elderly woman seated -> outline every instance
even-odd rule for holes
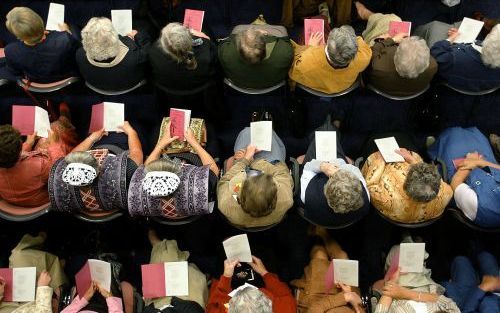
[[[188,271],[189,278],[188,285],[189,292],[187,296],[175,297],[170,296],[166,297],[151,299],[145,299],[145,305],[151,307],[151,306],[157,309],[161,309],[168,305],[172,305],[175,312],[191,312],[195,313],[199,311],[203,312],[207,302],[208,296],[207,277],[198,268],[195,264],[189,262]],[[187,261],[190,255],[189,251],[181,251],[178,247],[176,240],[160,239],[154,230],[149,230],[148,235],[149,241],[152,247],[150,260],[150,264],[155,264],[159,263]],[[180,307],[186,307],[190,305],[194,307],[188,311],[176,311]],[[166,313],[171,311],[162,311]]]
[[[222,214],[233,224],[245,227],[258,227],[271,225],[280,222],[286,213],[293,206],[293,181],[285,161],[286,151],[283,142],[273,131],[271,151],[257,151],[255,146],[250,145],[250,128],[248,127],[241,131],[235,143],[233,158],[235,162],[220,180],[217,187],[218,207]]]
[[[161,216],[166,218],[177,219],[190,216],[208,214],[213,211],[215,201],[217,180],[219,173],[219,169],[214,159],[203,147],[198,141],[189,127],[185,134],[185,139],[192,149],[193,153],[183,153],[161,156],[165,149],[179,138],[177,136],[171,137],[170,130],[170,124],[168,122],[165,133],[145,162],[144,166],[140,166],[134,174],[129,188],[128,207],[131,215],[154,216]]]
[[[300,181],[301,185],[300,201],[304,207],[304,214],[306,218],[316,224],[324,226],[339,226],[351,222],[357,221],[368,213],[370,206],[370,200],[368,191],[365,180],[360,171],[345,154],[340,143],[340,137],[336,127],[331,124],[329,117],[323,126],[319,127],[316,131],[337,131],[337,158],[329,162],[323,162],[316,159],[316,148],[315,133],[313,132],[309,139],[311,143],[309,146],[303,162],[305,164]]]
[[[57,301],[53,302],[53,291],[58,298],[61,292],[60,288],[68,282],[65,274],[58,257],[54,255],[41,250],[46,238],[46,233],[41,233],[35,237],[28,234],[24,235],[15,248],[13,249],[9,258],[9,268],[30,267],[36,267],[37,277],[37,284],[35,301],[26,303],[12,302],[6,302],[3,297],[6,285],[5,277],[0,277],[0,312],[7,313],[22,313],[51,312],[53,304],[58,305]]]
[[[471,258],[464,256],[458,256],[453,260],[450,270],[451,277],[449,281],[443,282],[443,285],[446,289],[445,295],[454,300],[462,312],[497,312],[500,308],[499,295],[494,293],[500,290],[500,275],[498,261],[494,255],[486,251],[482,251]],[[477,271],[473,264],[477,264]]]
[[[153,45],[149,51],[149,59],[155,84],[159,85],[171,90],[180,91],[187,91],[204,85],[215,77],[217,70],[217,52],[216,47],[210,40],[210,38],[203,33],[188,29],[184,26],[178,23],[170,23],[162,29],[161,35],[157,42]]]
[[[253,272],[263,280],[264,287],[257,289],[257,286],[250,287],[246,287],[238,291],[231,297],[227,295],[233,291],[232,285],[233,275],[235,275],[235,268],[242,266],[238,260],[224,260],[224,271],[219,280],[213,279],[208,304],[206,308],[206,313],[296,313],[296,302],[290,290],[286,284],[280,281],[277,275],[268,272],[265,266],[259,258],[252,256],[252,262],[248,264]]]
[[[232,81],[235,85],[240,87],[258,89],[270,87],[278,84],[287,78],[287,74],[293,59],[293,50],[285,28],[281,26],[265,25],[240,25],[235,28],[230,37],[221,42],[218,48],[219,60],[223,68],[225,76]]]
[[[359,290],[353,291],[351,287],[340,283],[335,287],[328,272],[332,270],[330,266],[333,259],[348,259],[347,255],[336,241],[332,239],[326,229],[317,227],[311,232],[320,239],[320,243],[314,245],[311,251],[309,264],[304,269],[304,273],[302,277],[291,282],[291,285],[297,288],[298,300],[298,313],[348,312],[353,313],[360,313],[365,311],[361,306],[361,299],[359,295]]]
[[[341,92],[350,87],[356,80],[358,76],[369,64],[371,58],[372,52],[369,46],[365,43],[361,37],[356,37],[354,30],[351,26],[343,26],[332,29],[328,36],[326,46],[322,44],[322,34],[312,33],[308,46],[300,46],[294,43],[295,54],[293,63],[289,73],[290,79],[312,89],[328,94]]]
[[[454,191],[454,198],[456,206],[463,211],[465,216],[478,225],[485,227],[496,228],[500,227],[500,166],[495,157],[487,138],[476,128],[464,128],[454,127],[446,130],[441,134],[435,144],[429,148],[429,153],[432,158],[441,160],[445,163],[447,176],[445,177],[450,183],[451,187]]]
[[[373,206],[383,215],[391,220],[402,223],[417,223],[436,218],[441,215],[453,195],[450,186],[443,182],[435,165],[424,163],[422,159],[416,152],[416,147],[410,138],[404,134],[395,134],[394,136],[401,148],[395,152],[404,157],[404,162],[387,163],[378,150],[372,138],[366,146],[364,156],[368,156],[362,168],[362,172],[365,177]]]
[[[134,30],[126,36],[120,36],[114,28],[110,19],[102,17],[93,17],[83,29],[81,33],[82,39],[82,47],[77,50],[76,54],[76,58],[81,74],[87,83],[97,88],[110,91],[120,91],[129,89],[135,86],[144,79],[146,74],[147,54],[147,50],[149,47],[149,37],[142,32],[138,32]]]
[[[26,7],[15,7],[7,14],[6,21],[6,27],[19,41],[8,44],[5,48],[6,68],[6,74],[8,79],[13,79],[26,78],[32,82],[43,83],[50,83],[62,80],[77,74],[75,59],[75,52],[79,44],[78,42],[72,35],[67,24],[59,24],[60,31],[45,31],[42,18],[32,10]]]
[[[37,207],[49,203],[49,196],[47,190],[47,183],[52,165],[59,159],[71,151],[77,142],[77,135],[73,126],[70,121],[69,108],[64,104],[60,104],[61,117],[51,124],[51,129],[47,138],[38,138],[36,133],[29,135],[24,143],[18,130],[9,125],[0,125],[0,198],[16,206],[29,207]]]
[[[106,134],[103,129],[94,132],[75,148],[71,153],[57,161],[54,165],[49,178],[49,193],[53,209],[60,211],[77,211],[92,215],[113,212],[127,209],[127,192],[130,181],[135,171],[143,162],[143,155],[141,143],[136,132],[126,121],[120,128],[124,134],[113,133],[108,136],[111,138],[103,138]],[[118,144],[122,136],[126,139],[126,144]]]
[[[445,290],[442,286],[434,282],[431,278],[431,270],[426,268],[424,263],[423,273],[400,273],[400,270],[393,263],[398,261],[399,248],[399,244],[391,249],[386,259],[385,269],[389,272],[386,275],[386,281],[378,281],[374,286],[374,290],[382,295],[375,308],[375,313],[398,312],[419,312],[438,313],[442,312],[453,313],[460,313],[460,310],[452,299],[445,297],[443,294]],[[409,235],[403,239],[402,243],[410,243],[414,241]],[[425,258],[428,258],[427,252]]]
[[[463,43],[455,43],[455,40],[459,34],[458,30],[450,25],[439,22],[431,22],[416,29],[415,34],[425,39],[431,48],[431,54],[436,60],[438,64],[438,75],[447,82],[450,86],[467,91],[481,91],[490,89],[500,87],[500,55],[498,52],[500,45],[500,25],[495,26],[482,42],[482,47]]]

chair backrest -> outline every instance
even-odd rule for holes
[[[77,212],[73,215],[78,219],[86,222],[97,223],[103,223],[111,221],[116,219],[124,215],[123,211],[119,210],[116,210],[107,212],[91,213]]]
[[[500,228],[487,228],[479,226],[473,223],[470,219],[465,216],[463,212],[459,209],[454,207],[450,207],[445,210],[450,213],[455,219],[469,228],[479,232],[492,233],[500,233]]]
[[[425,93],[430,87],[430,85],[428,85],[422,90],[412,95],[406,96],[393,96],[383,92],[372,85],[369,83],[366,87],[370,90],[379,95],[386,98],[393,100],[401,101],[413,99],[418,97]]]
[[[380,212],[379,210],[375,209],[376,212],[385,220],[392,224],[403,228],[407,228],[412,229],[425,227],[430,225],[436,222],[440,219],[441,219],[444,214],[444,212],[439,216],[435,218],[427,220],[422,222],[414,223],[405,223],[396,221],[389,218]]]
[[[17,206],[9,203],[4,200],[0,199],[0,218],[10,221],[19,222],[23,222],[32,220],[37,218],[49,212],[50,210],[50,203],[47,203],[40,206],[30,208],[26,207]]]
[[[113,91],[100,89],[91,85],[90,83],[86,81],[85,83],[87,87],[95,92],[100,94],[109,96],[122,95],[130,92],[143,86],[148,82],[144,79],[137,84],[131,88],[125,90],[117,91]]]
[[[29,82],[25,79],[19,79],[17,82],[19,86],[32,92],[43,93],[48,93],[52,92],[57,91],[70,85],[81,80],[77,77],[70,77],[59,81],[45,84],[33,82]]]
[[[360,218],[347,222],[343,224],[333,226],[329,225],[324,225],[316,223],[312,221],[305,216],[305,211],[303,207],[301,206],[297,206],[297,211],[300,216],[305,220],[310,223],[310,224],[319,226],[328,229],[343,229],[349,227],[353,225],[359,221],[365,217],[361,216]]]
[[[348,94],[361,86],[361,80],[359,77],[350,87],[344,90],[337,93],[328,94],[310,88],[304,85],[298,83],[297,82],[296,87],[316,96],[321,97],[331,98],[343,96],[347,94]]]
[[[480,96],[489,94],[494,92],[500,89],[500,86],[494,88],[481,91],[470,91],[464,90],[454,87],[450,85],[446,82],[445,82],[441,84],[461,94],[472,96]]]
[[[224,83],[228,86],[237,91],[241,93],[253,95],[257,95],[266,94],[276,90],[286,85],[286,81],[283,81],[274,86],[268,87],[269,88],[257,89],[247,88],[236,86],[230,79],[226,78],[224,78]]]
[[[255,227],[245,227],[234,224],[228,221],[229,224],[233,227],[244,232],[254,233],[255,232],[260,232],[268,230],[276,226],[281,223],[281,222],[283,219],[281,221],[270,225]]]
[[[151,217],[152,220],[158,223],[163,225],[176,226],[185,225],[193,222],[201,218],[201,215],[197,215],[193,216],[190,216],[182,218],[176,219],[171,219],[163,217],[159,217],[155,216],[156,217]]]
[[[199,87],[193,89],[185,90],[178,90],[172,89],[157,83],[155,83],[155,86],[164,92],[168,94],[169,94],[177,96],[186,96],[198,94],[215,85],[215,81],[210,80],[210,81]]]

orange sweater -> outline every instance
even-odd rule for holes
[[[290,79],[296,82],[318,91],[326,93],[338,93],[350,87],[356,80],[359,74],[369,65],[372,55],[372,51],[369,46],[365,43],[361,37],[357,37],[358,50],[356,56],[347,67],[338,69],[333,68],[328,62],[325,53],[325,45],[315,46],[301,46],[294,43],[295,55],[289,74]]]
[[[274,313],[296,313],[296,302],[290,290],[286,284],[280,281],[276,274],[268,273],[262,277],[266,286],[260,289],[265,295],[271,299]],[[231,279],[222,275],[219,280],[213,280],[208,303],[206,309],[206,313],[228,313],[225,304],[229,302],[230,298],[228,295],[232,290],[231,285]]]

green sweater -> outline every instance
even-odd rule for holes
[[[257,64],[251,64],[247,62],[241,57],[236,45],[236,40],[235,35],[232,35],[220,44],[218,50],[219,60],[223,68],[226,78],[230,79],[234,84],[240,87],[258,89],[270,87],[275,85],[286,79],[293,59],[293,49],[289,39],[270,36],[265,36],[266,44],[266,58],[261,62]]]

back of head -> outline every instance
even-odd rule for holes
[[[277,187],[271,175],[267,174],[260,174],[260,175],[248,177],[244,182],[241,189],[240,200],[240,204],[244,212],[253,217],[261,217],[269,215],[275,209],[277,200]]]
[[[330,207],[336,213],[344,214],[353,211],[360,209],[364,205],[363,194],[363,187],[361,182],[353,173],[339,168],[328,180],[324,187],[324,194]]]
[[[78,152],[73,152],[67,155],[64,159],[66,161],[67,165],[62,173],[62,180],[68,184],[72,186],[80,187],[92,185],[99,172],[99,167],[98,162],[94,156],[90,153],[86,151],[76,151]]]
[[[193,51],[191,34],[187,28],[179,23],[170,23],[163,28],[159,40],[160,46],[164,52],[179,63],[184,63],[187,69],[192,70],[197,69],[197,62]]]
[[[497,24],[486,37],[483,42],[482,51],[481,57],[484,64],[491,68],[500,68],[500,24]]]
[[[346,67],[353,60],[356,55],[358,50],[358,46],[354,29],[351,26],[345,25],[338,28],[332,29],[328,36],[326,52],[330,61],[332,62],[334,66],[341,67]]]
[[[95,169],[96,172],[100,171],[99,170],[98,162],[96,158],[90,153],[86,151],[75,151],[77,152],[72,152],[67,155],[64,159],[68,164],[75,163],[81,163],[89,166]]]
[[[160,158],[160,159],[154,161],[150,163],[145,166],[145,171],[147,172],[151,172],[155,171],[160,172],[169,172],[173,173],[179,176],[182,170],[182,166],[180,163],[173,160],[169,159]]]
[[[249,27],[246,31],[241,32],[236,35],[236,43],[238,50],[240,54],[244,60],[251,64],[255,64],[261,62],[265,58],[266,54],[266,44],[264,39],[265,33],[253,27]]]
[[[44,35],[45,27],[42,18],[36,13],[32,10],[26,7],[16,7],[9,11],[6,17],[6,26],[9,31],[10,32],[19,39],[29,44],[35,44],[41,41],[41,40]]]
[[[110,19],[103,17],[95,17],[90,19],[86,26],[85,26],[81,32],[82,40],[82,45],[87,55],[87,57],[93,60],[100,61],[111,59],[116,57],[118,53],[120,43],[119,36]]]
[[[272,313],[272,301],[264,294],[260,290],[248,287],[246,287],[237,293],[229,302],[229,308],[228,313]]]
[[[430,63],[430,50],[425,41],[416,36],[413,36],[408,38],[403,39],[399,45],[394,56],[394,63],[398,74],[404,78],[416,78],[427,69]]]
[[[21,136],[19,132],[14,128],[10,125],[2,125],[0,128],[0,168],[10,168],[14,166],[17,162],[19,158],[21,152],[22,146]]]
[[[406,193],[413,199],[420,202],[429,202],[438,196],[441,183],[441,177],[436,166],[422,162],[411,166],[403,186]]]

